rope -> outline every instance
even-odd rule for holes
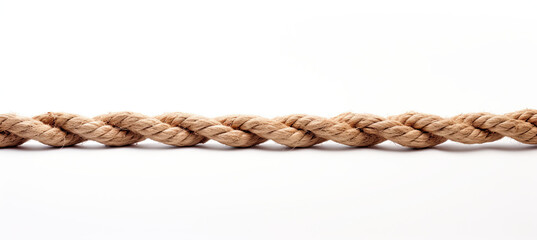
[[[326,118],[301,114],[297,114],[271,119],[248,115],[234,115],[215,118],[207,118],[202,116],[184,113],[169,113],[153,117],[131,112],[110,113],[92,118],[66,113],[47,113],[31,118],[10,114],[0,114],[0,147],[14,147],[32,139],[47,145],[58,147],[71,146],[89,140],[95,141],[110,146],[125,146],[148,139],[174,146],[193,146],[212,139],[226,145],[236,147],[251,147],[270,140],[289,147],[309,147],[329,140],[342,144],[359,147],[372,146],[388,140],[407,147],[416,148],[432,147],[449,140],[466,144],[474,144],[492,142],[500,139],[505,136],[526,144],[537,144],[537,110],[528,109],[503,115],[498,115],[487,113],[477,113],[463,114],[450,118],[444,118],[433,115],[412,112],[386,118],[368,114],[344,113],[332,118]]]

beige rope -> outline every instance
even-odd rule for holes
[[[136,143],[148,138],[166,144],[177,146],[192,146],[212,139],[226,145],[236,147],[249,147],[262,143],[269,139],[289,147],[308,147],[328,140],[351,146],[372,146],[387,140],[412,148],[425,148],[435,146],[448,140],[468,144],[486,143],[498,140],[505,136],[527,144],[537,144],[537,110],[529,109],[503,115],[484,113],[461,114],[452,118],[444,118],[432,115],[411,112],[386,118],[368,114],[345,113],[332,118],[298,114],[272,119],[248,115],[232,115],[212,119],[201,116],[183,113],[169,113],[154,117],[131,112],[110,113],[92,118],[66,113],[47,113],[31,118],[10,114],[0,114],[0,147],[11,147],[20,145],[30,139],[36,140],[44,144],[57,147],[70,146],[89,140],[112,146],[124,146]]]

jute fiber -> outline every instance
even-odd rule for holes
[[[132,112],[123,112],[111,113],[91,118],[69,113],[55,113],[51,112],[30,118],[13,114],[0,114],[0,147],[14,147],[32,139],[47,145],[58,147],[71,146],[89,140],[95,141],[110,146],[127,146],[148,139],[174,146],[193,146],[210,140],[214,140],[226,145],[236,147],[251,147],[270,140],[289,147],[309,147],[329,140],[342,144],[359,147],[373,146],[387,140],[412,148],[423,148],[432,147],[449,140],[466,144],[477,144],[491,142],[507,137],[526,144],[537,144],[537,110],[529,109],[501,115],[487,113],[477,113],[463,114],[450,118],[444,118],[434,115],[411,112],[386,118],[369,114],[344,113],[332,118],[327,118],[302,114],[297,114],[270,119],[252,115],[233,115],[215,118],[211,118],[185,113],[168,113],[154,117]]]

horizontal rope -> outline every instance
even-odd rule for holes
[[[507,137],[526,144],[537,144],[537,110],[528,109],[503,115],[497,115],[489,113],[477,113],[463,114],[450,118],[444,118],[433,115],[412,112],[386,118],[368,114],[345,113],[331,118],[300,114],[295,114],[272,119],[249,115],[233,115],[215,118],[211,118],[185,113],[168,113],[154,117],[132,112],[123,112],[111,113],[91,118],[69,113],[55,113],[51,112],[30,118],[12,114],[0,114],[0,147],[14,147],[32,139],[47,145],[59,147],[70,146],[89,140],[95,141],[110,146],[127,146],[148,139],[174,146],[193,146],[210,140],[214,140],[226,145],[236,147],[251,147],[270,140],[289,147],[309,147],[329,140],[342,144],[359,147],[372,146],[388,140],[410,148],[423,148],[432,147],[449,140],[466,144],[475,144],[491,142]]]

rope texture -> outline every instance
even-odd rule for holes
[[[280,144],[291,147],[309,147],[329,140],[342,144],[359,147],[372,146],[388,140],[410,148],[423,148],[432,147],[449,140],[466,144],[476,144],[497,141],[505,136],[526,144],[537,144],[537,110],[528,109],[503,115],[497,115],[489,113],[477,113],[463,114],[450,118],[444,118],[433,115],[411,112],[386,118],[368,114],[344,113],[332,118],[326,118],[301,114],[297,114],[271,119],[248,115],[233,115],[215,118],[207,118],[202,116],[184,113],[169,113],[153,117],[131,112],[117,112],[89,118],[74,114],[51,112],[30,118],[11,114],[0,114],[0,147],[14,147],[32,139],[47,145],[58,147],[71,146],[89,140],[95,141],[110,146],[125,146],[149,139],[173,146],[193,146],[212,139],[226,145],[236,147],[249,147],[257,145],[270,139]]]

